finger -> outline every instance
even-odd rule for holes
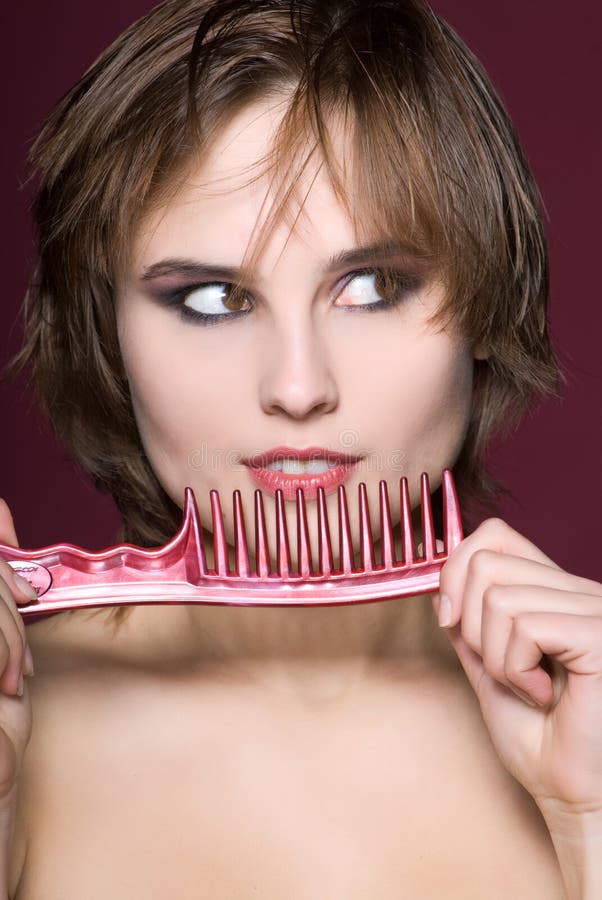
[[[24,622],[18,608],[19,604],[23,605],[31,603],[33,599],[37,599],[37,594],[32,586],[24,579],[23,579],[8,566],[8,572],[7,576],[3,567],[3,562],[0,562],[0,592],[5,601],[24,642],[26,641],[26,634]]]
[[[9,586],[17,603],[30,603],[38,597],[34,588],[23,578],[17,574],[5,560],[0,559],[0,576]],[[12,515],[6,502],[0,497],[0,542],[8,546],[19,547]]]
[[[496,683],[489,678],[484,666],[482,658],[467,645],[461,634],[460,626],[456,625],[451,628],[444,629],[460,661],[469,682],[481,705],[488,700],[484,696],[484,689]],[[537,707],[536,703],[525,693],[521,692],[520,689],[508,683],[508,679],[503,679],[510,689],[522,702],[526,701],[530,706]]]
[[[461,602],[461,628],[464,639],[472,649],[481,654],[482,622],[484,611],[485,596],[501,599],[506,595],[491,590],[494,586],[517,585],[537,585],[553,587],[556,583],[560,571],[540,562],[511,555],[506,555],[494,550],[480,548],[473,552],[467,561],[465,582]]]
[[[468,564],[473,554],[479,550],[489,550],[520,557],[548,566],[558,571],[563,571],[533,544],[500,519],[489,519],[483,523],[456,548],[442,568],[440,583],[440,595],[449,597],[451,608],[449,625],[454,626],[460,621],[462,613],[462,604],[468,572]]]
[[[17,602],[29,603],[37,598],[37,593],[27,580],[13,571],[12,567],[7,564],[5,560],[0,559],[0,575],[10,587]],[[10,508],[4,499],[0,498],[0,543],[13,547],[19,547],[18,541]]]
[[[563,613],[585,617],[598,616],[602,617],[602,598],[578,594],[531,585],[493,585],[486,590],[483,601],[483,613],[479,646],[475,647],[470,640],[466,642],[482,657],[486,672],[501,683],[513,688],[506,674],[506,662],[508,647],[516,619],[527,612],[539,612],[544,614]]]
[[[6,585],[0,583],[0,689],[3,693],[13,695],[17,693],[22,672],[25,648],[25,640],[20,631],[9,608],[8,591]]]
[[[0,542],[15,547],[19,547],[12,515],[9,506],[3,498],[0,498]]]
[[[520,614],[514,621],[506,652],[505,673],[510,683],[516,686],[543,706],[554,700],[554,688],[551,678],[540,665],[543,654],[554,658],[570,673],[581,676],[590,676],[597,687],[602,670],[602,616],[585,617],[566,613],[541,613],[529,612]]]
[[[17,602],[31,603],[31,597],[25,598],[26,590],[17,586],[17,590],[21,591],[21,596],[15,593],[14,587],[16,576],[11,567],[2,561],[0,565],[0,604],[6,611],[11,618],[12,626],[18,633],[21,645],[18,656],[12,655],[9,678],[9,684],[17,683],[22,670],[24,674],[33,675],[33,661],[31,651],[28,645],[24,621],[18,609]],[[33,588],[26,584],[27,589],[36,596]],[[6,579],[5,575],[12,579],[10,584]],[[23,665],[27,653],[27,665]],[[4,565],[9,573],[5,572]]]
[[[578,593],[598,596],[601,611],[602,609],[602,585],[570,574],[562,570],[535,561],[480,548],[468,560],[466,577],[463,595],[461,599],[461,619],[462,633],[466,641],[475,651],[480,652],[483,609],[485,593],[494,585],[505,586],[515,585],[547,587],[552,591],[556,590],[564,595],[566,611],[571,613],[573,601],[571,597]],[[527,593],[522,608],[526,611],[526,597],[530,596],[536,601],[541,599],[545,600],[545,595]],[[499,597],[505,596],[500,592]]]
[[[0,577],[9,587],[17,604],[30,604],[33,600],[37,599],[37,593],[32,585],[18,573],[4,560],[0,559]]]

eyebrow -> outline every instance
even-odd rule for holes
[[[199,279],[213,278],[228,281],[248,280],[248,275],[242,267],[216,265],[185,258],[168,258],[152,264],[144,269],[140,277],[141,282],[145,282],[163,277],[177,275],[184,277]],[[330,257],[323,270],[323,274],[330,274],[344,268],[355,266],[374,260],[388,261],[398,258],[413,258],[417,263],[419,259],[415,249],[398,241],[386,240],[343,251]]]

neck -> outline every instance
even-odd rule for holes
[[[367,603],[328,607],[244,607],[179,605],[168,607],[138,607],[124,625],[123,641],[142,660],[218,678],[222,681],[253,683],[313,702],[343,698],[371,679],[397,677],[457,667],[457,660],[446,637],[438,627],[430,596],[424,595]],[[375,545],[376,559],[380,558],[378,541]],[[208,552],[208,565],[214,565]]]
[[[188,629],[196,650],[205,663],[211,662],[232,672],[248,675],[285,687],[332,696],[347,690],[351,685],[372,675],[383,675],[418,669],[427,665],[437,666],[449,660],[449,646],[444,634],[440,635],[429,596],[421,596],[340,607],[297,608],[209,607],[203,609],[188,607]]]
[[[193,644],[196,657],[233,673],[249,675],[271,683],[330,696],[348,690],[351,685],[371,675],[413,670],[425,666],[431,668],[449,664],[451,657],[449,643],[438,627],[429,596],[414,596],[376,602],[330,607],[186,607],[185,623],[188,638]],[[380,545],[375,543],[376,558],[380,559]]]

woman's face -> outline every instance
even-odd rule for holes
[[[231,491],[240,489],[250,535],[256,482],[243,460],[282,446],[299,450],[316,447],[360,457],[359,465],[347,472],[346,488],[352,531],[357,535],[357,487],[366,482],[373,524],[378,522],[378,482],[387,480],[394,521],[399,520],[399,478],[409,478],[413,498],[417,501],[420,472],[429,472],[432,489],[439,484],[442,470],[454,463],[463,442],[469,418],[473,362],[470,349],[457,335],[428,324],[445,288],[422,273],[416,261],[390,247],[362,249],[347,214],[336,199],[324,169],[307,173],[308,192],[302,212],[291,230],[298,209],[279,222],[251,272],[245,274],[243,296],[228,291],[270,199],[267,177],[248,184],[253,165],[267,153],[276,119],[275,107],[267,105],[248,108],[222,133],[211,154],[169,204],[145,220],[134,240],[131,268],[118,287],[116,305],[120,343],[141,438],[158,480],[173,500],[182,506],[185,486],[193,487],[204,527],[211,527],[209,489],[219,488],[227,535],[233,544]],[[336,485],[326,497],[334,549],[338,546]],[[263,489],[270,546],[274,548],[274,494]],[[296,552],[296,515],[293,501],[285,503],[293,560]],[[308,504],[311,545],[317,548],[313,499]]]

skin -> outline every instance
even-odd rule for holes
[[[370,252],[361,263],[327,272],[330,258],[364,244],[334,194],[324,167],[310,169],[299,193],[307,199],[292,231],[289,216],[279,223],[245,282],[247,316],[207,326],[183,320],[178,311],[159,302],[159,293],[196,284],[191,276],[172,275],[143,280],[143,274],[164,259],[184,258],[217,266],[240,267],[272,196],[265,175],[249,185],[249,168],[256,174],[278,120],[277,106],[266,104],[246,109],[223,130],[207,159],[192,172],[180,192],[142,224],[133,244],[130,269],[122,278],[115,300],[119,338],[141,438],[157,477],[171,498],[181,506],[186,485],[194,489],[202,522],[211,522],[209,489],[219,489],[228,539],[234,545],[229,497],[239,488],[247,516],[252,513],[255,484],[239,460],[281,444],[300,449],[312,445],[359,454],[363,460],[346,485],[352,531],[357,534],[357,487],[365,481],[374,523],[378,514],[378,481],[388,481],[394,523],[399,520],[399,477],[407,475],[416,502],[421,471],[428,471],[433,489],[439,484],[442,470],[456,460],[468,426],[472,388],[473,354],[460,335],[434,327],[429,320],[443,300],[444,288],[434,273],[421,270],[417,261],[399,254],[387,260]],[[193,639],[198,653],[217,654],[231,666],[259,667],[261,677],[324,695],[344,691],[366,671],[389,657],[400,642],[419,651],[419,617],[428,611],[423,598],[411,607],[404,601],[335,609],[181,609],[173,640]],[[399,304],[370,314],[359,307],[380,300],[373,275],[350,277],[355,270],[383,265],[415,277]],[[338,548],[336,493],[327,498],[333,548]],[[211,311],[208,291],[192,293],[188,301],[202,311]],[[265,494],[270,547],[274,548],[274,501]],[[316,559],[315,501],[308,503],[312,551]],[[287,502],[288,535],[296,535],[295,504]],[[226,312],[222,296],[213,309]]]

